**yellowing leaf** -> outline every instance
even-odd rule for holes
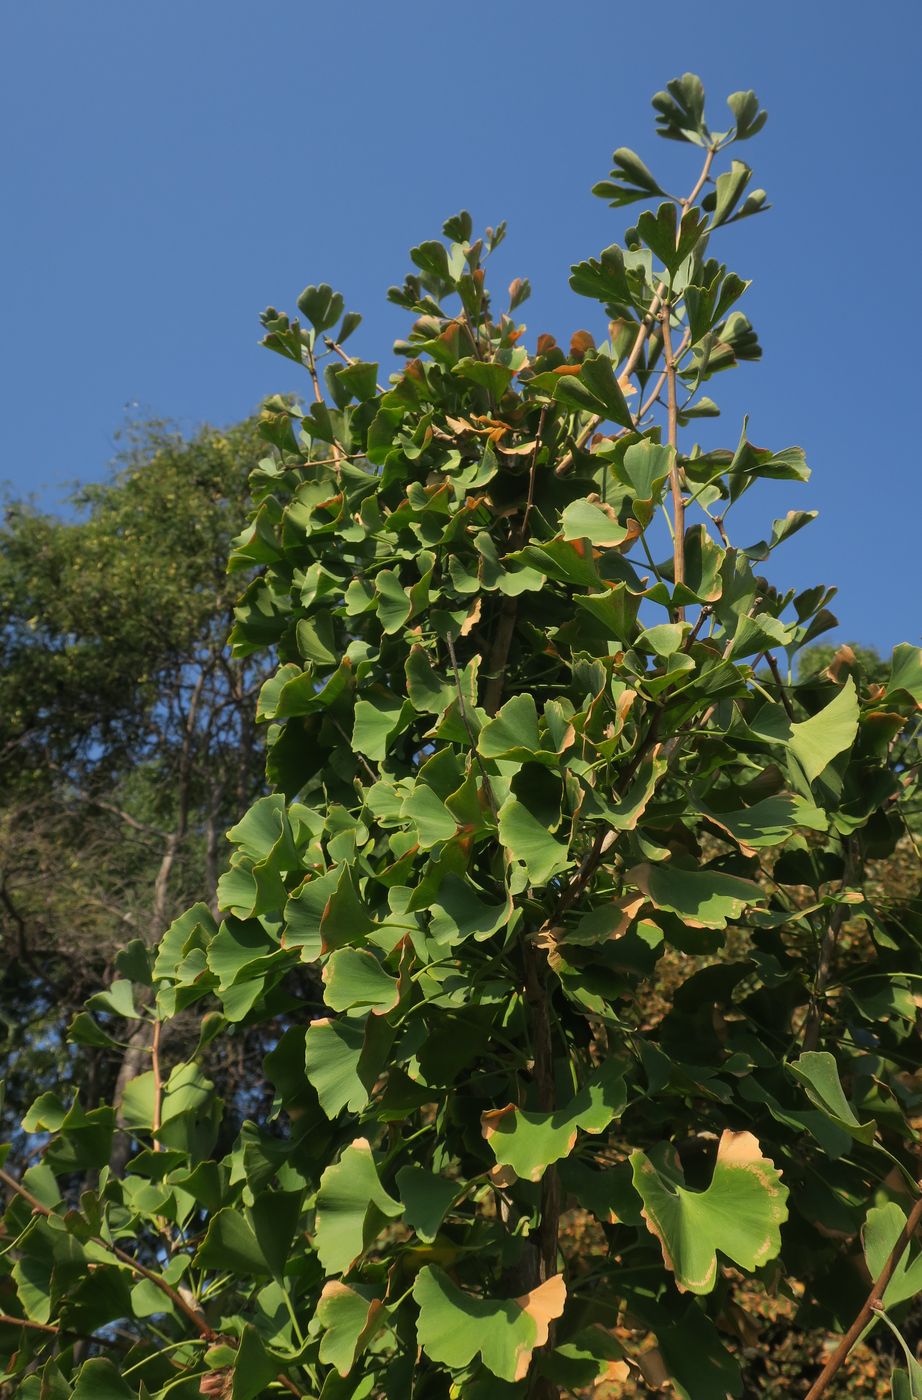
[[[608,1060],[595,1071],[583,1089],[564,1106],[551,1112],[537,1112],[511,1106],[483,1113],[481,1119],[483,1134],[493,1150],[498,1164],[511,1167],[518,1176],[534,1181],[540,1180],[547,1166],[569,1155],[575,1145],[579,1128],[591,1133],[603,1131],[626,1105],[626,1092],[622,1066],[615,1060]]]
[[[760,1268],[778,1254],[781,1245],[780,1226],[788,1217],[786,1202],[788,1192],[772,1162],[762,1156],[759,1143],[751,1133],[723,1131],[711,1182],[704,1192],[686,1189],[676,1154],[668,1148],[659,1168],[642,1150],[631,1154],[634,1186],[644,1203],[643,1216],[649,1230],[659,1239],[665,1264],[674,1274],[678,1289],[699,1294],[709,1293],[717,1283],[718,1250],[747,1272]]]
[[[420,1271],[413,1288],[413,1296],[420,1309],[416,1336],[424,1352],[433,1360],[456,1370],[468,1367],[479,1354],[485,1367],[498,1377],[510,1382],[523,1379],[528,1373],[533,1351],[547,1341],[551,1322],[560,1317],[566,1302],[566,1286],[561,1275],[555,1275],[523,1297],[504,1299],[486,1299],[459,1289],[443,1271],[428,1265]]]

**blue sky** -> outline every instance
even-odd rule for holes
[[[0,119],[5,136],[0,306],[4,325],[0,369],[5,449],[0,478],[53,506],[68,482],[104,473],[127,412],[168,417],[185,427],[238,419],[269,392],[303,387],[295,370],[258,346],[258,312],[269,303],[288,309],[305,282],[329,281],[366,317],[353,346],[384,364],[407,319],[384,295],[408,271],[408,246],[438,234],[444,217],[466,206],[479,226],[510,221],[494,281],[529,276],[535,293],[521,311],[530,333],[604,329],[595,307],[568,290],[568,265],[620,238],[626,219],[589,194],[618,145],[629,145],[677,182],[688,152],[653,136],[650,96],[686,68],[701,74],[714,110],[734,89],[754,87],[771,115],[763,134],[740,150],[773,200],[773,211],[727,232],[719,254],[753,283],[746,308],[764,343],[765,358],[713,383],[725,415],[707,439],[734,446],[744,411],[758,445],[804,445],[815,474],[809,485],[754,491],[744,530],[757,539],[770,518],[791,507],[820,509],[820,519],[776,555],[775,582],[839,584],[840,635],[882,645],[919,638],[920,505],[915,340],[920,308],[917,66],[922,26],[919,0],[784,0],[636,5],[588,0],[471,6],[439,3],[289,0],[20,0],[0,13]]]

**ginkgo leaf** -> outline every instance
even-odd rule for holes
[[[354,1113],[360,1112],[368,1102],[372,1087],[382,1069],[393,1038],[393,1031],[382,1018],[369,1015],[365,1020],[318,1018],[307,1028],[305,1044],[305,1066],[308,1080],[317,1092],[321,1107],[328,1118],[334,1118],[345,1108]]]
[[[598,547],[616,547],[635,537],[638,532],[636,522],[632,521],[633,530],[621,525],[611,507],[599,502],[586,499],[578,499],[570,503],[562,513],[563,536],[564,540],[588,539],[591,544]]]
[[[711,1182],[704,1191],[693,1191],[684,1186],[678,1161],[664,1162],[660,1170],[642,1150],[631,1154],[634,1186],[644,1203],[643,1216],[649,1230],[659,1239],[666,1266],[674,1273],[678,1289],[704,1295],[713,1289],[717,1279],[719,1251],[746,1271],[755,1271],[777,1255],[781,1247],[780,1226],[787,1218],[787,1192],[773,1163],[762,1155],[758,1141],[751,1133],[725,1130],[721,1136]]]
[[[777,846],[787,839],[797,825],[818,831],[826,831],[829,819],[822,810],[790,794],[780,793],[745,808],[733,811],[716,811],[704,803],[699,804],[699,811],[712,825],[725,832],[737,843],[744,854],[750,855],[760,848]]]
[[[456,1371],[469,1366],[478,1355],[493,1374],[510,1382],[523,1379],[528,1372],[533,1351],[547,1341],[550,1324],[562,1315],[566,1301],[566,1287],[562,1276],[556,1274],[522,1297],[490,1300],[459,1289],[442,1270],[427,1264],[420,1272],[413,1287],[413,1296],[420,1309],[417,1327],[417,1339],[424,1352],[433,1360]]]
[[[354,1009],[371,1011],[374,1015],[383,1015],[396,1008],[399,998],[398,980],[387,973],[376,956],[366,949],[341,948],[333,952],[323,970],[324,1000],[334,1011],[345,1011]]]
[[[861,1124],[843,1091],[835,1058],[829,1051],[806,1051],[788,1066],[790,1073],[801,1083],[810,1099],[834,1124],[843,1129],[851,1136],[865,1143],[872,1143],[876,1130],[876,1123],[872,1120]]]
[[[898,1203],[891,1201],[882,1206],[870,1208],[862,1233],[862,1239],[865,1257],[871,1278],[878,1280],[906,1224],[906,1216]],[[922,1252],[918,1252],[910,1259],[910,1245],[907,1244],[897,1263],[882,1299],[884,1306],[893,1307],[922,1293]]]
[[[721,872],[705,869],[687,870],[669,863],[653,865],[645,863],[628,871],[627,881],[643,892],[655,908],[674,913],[690,927],[723,929],[731,921],[737,920],[749,905],[767,903],[767,893],[754,882]]]
[[[459,1192],[459,1183],[431,1172],[421,1167],[408,1165],[403,1167],[397,1172],[396,1181],[404,1207],[404,1218],[407,1225],[414,1230],[420,1240],[426,1243],[434,1242],[446,1212]]]
[[[568,1104],[551,1112],[540,1112],[523,1109],[511,1104],[501,1109],[484,1112],[481,1117],[482,1131],[500,1165],[511,1167],[517,1176],[534,1181],[540,1180],[547,1166],[569,1155],[575,1145],[579,1128],[592,1134],[602,1132],[625,1107],[626,1095],[623,1064],[612,1058],[604,1062]]]
[[[499,812],[499,839],[515,861],[523,864],[529,883],[541,886],[573,864],[567,845],[553,837],[541,820],[526,804],[513,793],[503,804]]]
[[[839,692],[829,704],[807,720],[790,725],[789,747],[801,765],[809,782],[813,782],[838,755],[851,747],[857,734],[859,715],[859,708],[854,680],[849,676]]]
[[[370,1145],[366,1139],[358,1138],[344,1150],[338,1162],[326,1168],[321,1177],[316,1206],[315,1247],[326,1274],[343,1273],[375,1238],[386,1219],[402,1215],[403,1206],[386,1192],[380,1181]]]
[[[324,1329],[319,1348],[319,1357],[322,1363],[333,1365],[343,1378],[349,1374],[357,1357],[384,1322],[384,1303],[369,1289],[355,1285],[348,1285],[339,1280],[329,1280],[321,1291],[316,1310],[317,1320]]]

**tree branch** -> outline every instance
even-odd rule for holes
[[[163,1088],[160,1059],[160,1046],[163,1023],[158,1017],[153,1024],[151,1051],[153,1080],[152,1139],[153,1151],[158,1152],[162,1150],[159,1138],[162,1116]]]
[[[882,1307],[885,1291],[901,1259],[922,1219],[922,1196],[916,1202],[881,1272],[875,1281],[866,1300],[851,1326],[845,1334],[816,1381],[807,1393],[804,1400],[818,1400],[826,1391],[874,1314]]]
[[[618,378],[628,378],[634,371],[639,361],[646,341],[657,323],[667,285],[664,280],[659,283],[651,303],[641,321],[625,365]],[[697,197],[707,180],[717,150],[709,148],[699,177],[688,196],[679,202],[684,214]],[[578,449],[582,447],[604,420],[602,416],[593,416],[576,439]],[[572,464],[573,456],[571,451],[561,461],[555,469],[557,475],[563,475]],[[635,419],[641,417],[639,412]]]
[[[676,385],[676,361],[673,355],[670,324],[671,308],[666,304],[662,314],[662,329],[668,397],[668,442],[673,451],[670,478],[673,506],[673,547],[674,583],[676,587],[685,582],[685,504],[683,495],[681,472],[678,459],[677,432],[678,419]],[[685,620],[685,606],[679,606],[674,612],[679,623]]]
[[[518,606],[518,598],[505,594],[503,600],[487,666],[488,678],[484,696],[484,708],[489,715],[493,716],[500,707],[505,681],[505,672],[515,628]],[[532,507],[537,460],[541,445],[547,410],[545,405],[541,410],[530,466],[528,491],[524,512],[516,534],[515,548],[522,548],[527,537],[528,518]]]
[[[847,916],[849,906],[844,903],[838,903],[832,913],[821,942],[814,983],[807,1015],[804,1022],[803,1051],[813,1051],[818,1042],[822,1019],[820,1006],[830,975],[840,932]],[[852,837],[848,839],[841,885],[843,892],[852,879],[856,862],[856,840]]]

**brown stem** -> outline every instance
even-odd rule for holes
[[[667,285],[664,279],[659,284],[650,305],[641,321],[625,365],[618,378],[627,378],[633,373],[639,361],[646,341],[656,325]],[[713,148],[707,151],[701,172],[689,195],[680,202],[683,213],[690,207],[707,181],[716,152]],[[581,448],[604,420],[601,416],[594,416],[577,436],[577,446]],[[572,464],[573,456],[571,451],[561,461],[555,469],[556,475],[563,475]],[[637,418],[643,415],[638,413]]]
[[[664,369],[660,374],[653,388],[644,401],[635,416],[635,421],[640,421],[652,407],[658,398],[667,379],[668,370]],[[687,328],[681,340],[676,348],[674,358],[677,365],[691,340],[691,331]]]
[[[315,357],[312,349],[307,348],[305,352],[306,361],[313,388],[315,401],[319,404],[323,404],[324,400],[318,377]],[[341,467],[344,456],[344,450],[335,441],[331,446],[334,465]]]
[[[816,1400],[826,1392],[830,1383],[840,1369],[855,1344],[876,1311],[881,1308],[886,1289],[901,1259],[922,1219],[922,1196],[916,1202],[883,1268],[875,1281],[865,1302],[855,1319],[828,1361],[816,1381],[807,1393],[804,1400]]]
[[[681,201],[683,211],[687,211],[694,202],[707,180],[716,154],[716,147],[710,147],[707,151],[705,160],[697,182],[688,196]]]
[[[158,1018],[153,1024],[151,1052],[153,1079],[152,1140],[153,1152],[161,1152],[161,1145],[159,1139],[162,1117],[163,1085],[160,1060],[160,1047],[163,1023]]]
[[[498,804],[488,775],[477,747],[477,742],[464,697],[454,645],[450,636],[446,640],[455,681],[461,718],[467,732],[473,758],[480,772],[485,793],[494,817],[498,817]]]
[[[505,680],[505,672],[515,628],[518,606],[518,599],[508,595],[504,595],[487,665],[487,682],[484,695],[484,708],[489,715],[495,715],[501,704]],[[514,548],[523,548],[527,536],[528,519],[532,508],[537,459],[540,450],[547,409],[542,406],[530,466],[529,483],[525,509],[514,540]]]
[[[785,685],[781,676],[777,661],[773,654],[766,652],[765,658],[777,687],[781,702],[790,720],[795,722],[795,713]]]
[[[213,1343],[218,1339],[218,1335],[199,1312],[183,1298],[181,1294],[156,1273],[148,1269],[116,1245],[100,1236],[90,1236],[90,1242],[108,1251],[134,1272],[150,1282],[168,1297],[173,1304],[187,1319],[206,1342]],[[0,1167],[0,1181],[29,1205],[33,1211],[46,1218],[51,1217],[54,1213],[8,1172]],[[275,1379],[289,1392],[300,1398],[302,1391],[285,1375],[281,1373]],[[16,1325],[25,1325],[19,1319],[15,1319]]]
[[[0,1325],[6,1325],[36,1330],[60,1336],[62,1330],[58,1324],[43,1323],[13,1316],[5,1313],[0,1313]],[[98,1340],[89,1336],[88,1340]],[[81,1334],[68,1334],[77,1336]]]
[[[533,1076],[537,1092],[538,1106],[541,1112],[552,1113],[556,1106],[553,1047],[550,1011],[550,994],[545,980],[546,957],[532,940],[526,939],[524,946],[525,991],[533,1054]],[[545,1171],[541,1185],[540,1213],[536,1241],[537,1246],[539,1283],[557,1275],[561,1205],[561,1187],[556,1165],[551,1164]],[[535,1376],[530,1392],[535,1400],[557,1400],[560,1391],[549,1380]],[[553,1351],[554,1330],[552,1325],[545,1348]]]
[[[818,1042],[822,1020],[821,1004],[831,972],[839,935],[848,911],[848,905],[839,902],[833,911],[822,939],[812,993],[804,1027],[802,1047],[805,1052],[814,1050]],[[847,844],[845,864],[842,879],[842,890],[846,888],[853,878],[856,861],[856,844],[854,838],[850,838]]]
[[[517,614],[517,599],[508,595],[504,595],[497,625],[487,664],[488,677],[484,695],[484,708],[489,716],[495,715],[500,706],[505,682],[505,671],[514,633]]]
[[[217,1335],[197,1310],[193,1307],[168,1283],[154,1272],[148,1269],[116,1245],[100,1236],[90,1236],[91,1242],[111,1253],[134,1272],[152,1283],[171,1300],[174,1305],[192,1324],[200,1335],[208,1341],[214,1341]],[[0,1167],[0,1181],[29,1205],[34,1212],[46,1218],[51,1217],[54,1213],[8,1172]]]
[[[667,380],[667,430],[669,446],[673,449],[670,476],[673,507],[673,546],[674,582],[676,587],[685,582],[685,505],[682,488],[681,470],[678,459],[677,442],[678,417],[676,383],[676,361],[673,354],[670,323],[671,310],[667,304],[662,315],[662,329]],[[685,606],[679,606],[675,611],[677,620],[681,623],[685,618]]]
[[[324,337],[324,342],[326,346],[342,360],[348,366],[352,366],[358,362],[356,358],[351,356],[337,343],[328,337]],[[376,383],[376,389],[379,394],[383,394],[385,391],[381,385]]]
[[[82,1342],[87,1342],[102,1346],[115,1346],[123,1350],[129,1350],[131,1345],[127,1340],[111,1336],[103,1337],[90,1333],[85,1333],[66,1328],[56,1323],[44,1323],[0,1312],[0,1325],[20,1327]]]

